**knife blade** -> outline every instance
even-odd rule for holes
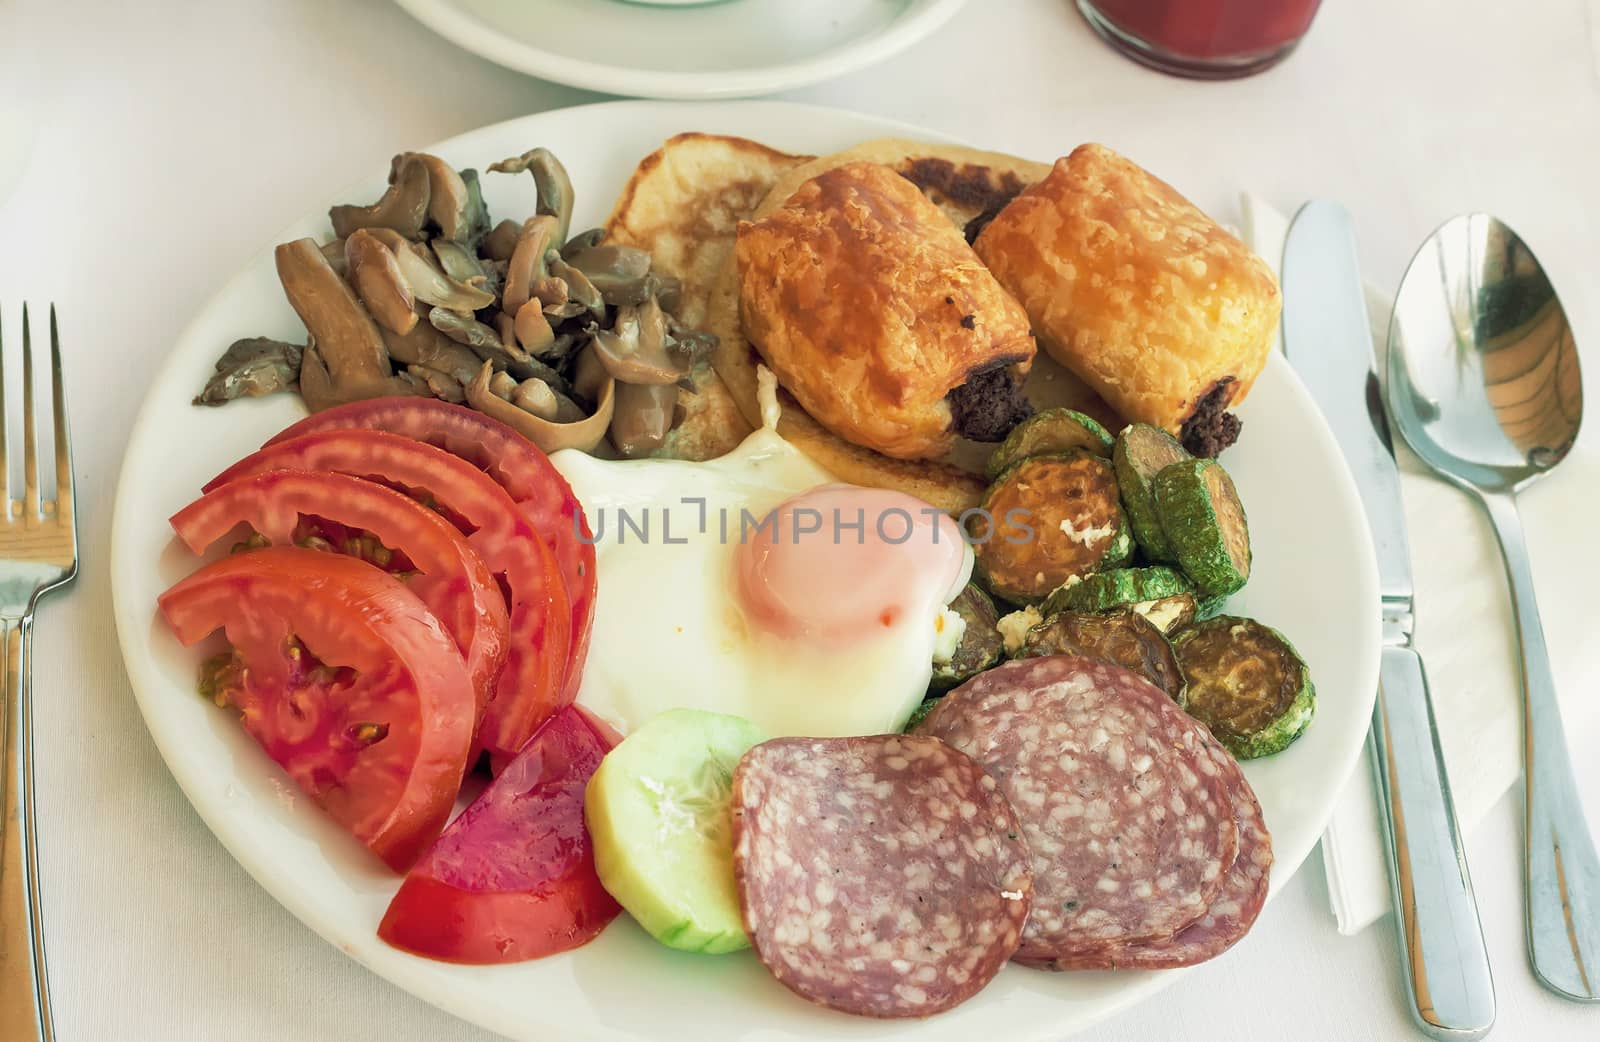
[[[1300,208],[1291,225],[1282,262],[1284,351],[1316,401],[1349,464],[1371,531],[1379,570],[1384,643],[1371,737],[1371,751],[1389,854],[1389,875],[1413,1015],[1424,1032],[1438,1039],[1479,1039],[1488,1033],[1496,1017],[1493,981],[1445,769],[1423,660],[1412,645],[1414,590],[1398,470],[1384,410],[1351,217],[1337,202],[1313,201]]]

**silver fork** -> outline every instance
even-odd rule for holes
[[[43,931],[35,822],[31,648],[34,613],[40,597],[74,580],[78,565],[71,455],[56,315],[52,305],[49,318],[51,394],[44,421],[52,431],[54,470],[41,485],[34,394],[32,332],[26,305],[22,308],[22,496],[16,496],[11,477],[14,455],[8,432],[4,362],[10,342],[5,335],[5,314],[0,310],[0,479],[5,491],[0,508],[0,636],[4,642],[6,666],[0,685],[0,730],[4,751],[0,788],[4,813],[3,842],[0,846],[0,1042],[54,1042]]]

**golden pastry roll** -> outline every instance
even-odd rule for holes
[[[1057,162],[1047,178],[1022,192],[996,215],[975,241],[975,249],[1004,286],[1022,303],[1046,352],[1089,384],[1126,419],[1159,426],[1178,436],[1195,454],[1213,456],[1237,437],[1240,421],[1226,410],[1244,399],[1266,361],[1281,309],[1281,294],[1273,274],[1258,256],[1168,185],[1128,159],[1100,145],[1085,144]]]
[[[802,184],[780,209],[739,227],[736,249],[741,320],[748,338],[782,384],[814,419],[843,439],[898,459],[931,459],[945,454],[958,434],[982,441],[998,441],[1030,411],[1019,387],[1036,350],[1026,314],[982,264],[957,227],[911,183],[886,166],[861,161],[834,168]]]

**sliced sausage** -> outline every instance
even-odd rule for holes
[[[1270,837],[1257,799],[1232,756],[1208,735],[1205,747],[1226,778],[1240,836],[1239,852],[1218,895],[1214,898],[1204,915],[1166,942],[1156,941],[1131,947],[1114,955],[1115,968],[1168,968],[1194,965],[1222,954],[1246,934],[1261,911],[1267,895],[1270,869],[1273,859]]]
[[[941,738],[982,764],[997,780],[1018,815],[1032,857],[1035,882],[1033,908],[1016,958],[1023,963],[1057,969],[1109,966],[1115,953],[1133,944],[1168,940],[1203,916],[1221,888],[1238,851],[1239,835],[1227,786],[1216,763],[1204,749],[1203,728],[1149,682],[1121,667],[1081,657],[1052,656],[1012,662],[987,672],[947,695],[917,730]]]
[[[979,991],[1013,955],[1020,941],[1032,889],[1028,855],[1016,818],[993,778],[966,756],[931,736],[885,736],[833,739],[782,738],[756,746],[742,757],[733,779],[734,866],[744,924],[760,960],[783,985],[812,1002],[848,1013],[877,1017],[924,1017],[950,1008]]]

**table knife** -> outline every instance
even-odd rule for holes
[[[1423,1031],[1437,1039],[1469,1040],[1484,1037],[1493,1025],[1496,1009],[1492,977],[1440,746],[1425,668],[1412,643],[1414,591],[1398,471],[1381,394],[1352,221],[1342,205],[1315,200],[1303,206],[1292,221],[1283,256],[1283,332],[1286,355],[1310,391],[1345,455],[1371,527],[1380,580],[1383,645],[1370,744],[1388,847],[1391,889],[1412,1012]]]

